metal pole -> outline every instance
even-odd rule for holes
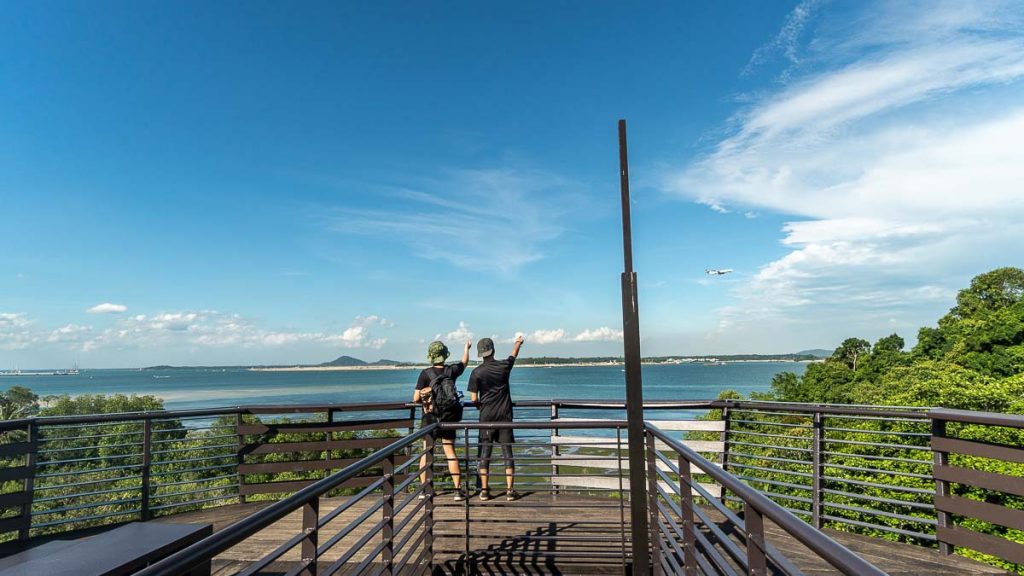
[[[628,164],[625,120],[619,120],[620,180],[623,230],[624,268],[621,278],[622,294],[628,437],[633,571],[633,575],[648,575],[650,571],[645,462],[643,401],[637,291],[637,274],[633,271],[632,256],[631,227]]]

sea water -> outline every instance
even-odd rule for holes
[[[162,398],[167,409],[207,408],[259,404],[311,404],[410,401],[419,370],[409,369],[286,372],[251,371],[244,368],[196,368],[159,370],[84,370],[78,375],[54,376],[0,376],[0,390],[15,385],[27,386],[41,396],[65,394],[128,394],[151,395]],[[643,387],[645,400],[680,400],[715,399],[722,390],[734,390],[745,395],[755,391],[767,391],[774,374],[785,371],[802,374],[807,364],[792,362],[736,362],[721,364],[664,364],[643,366]],[[515,367],[510,378],[514,400],[539,399],[594,399],[623,401],[625,397],[625,374],[621,365],[597,366]],[[460,390],[465,390],[469,371],[456,382]]]

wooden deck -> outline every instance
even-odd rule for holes
[[[435,573],[528,574],[622,574],[622,554],[628,551],[628,525],[623,534],[618,500],[600,497],[528,494],[516,502],[506,502],[501,492],[496,492],[497,499],[484,503],[473,497],[469,506],[454,502],[450,494],[437,496],[435,514]],[[942,556],[935,550],[826,529],[829,535],[891,575],[989,575],[1007,572],[958,556]],[[220,556],[214,560],[214,575],[231,575],[270,552],[301,531],[301,513],[295,512]],[[770,523],[766,528],[766,538],[809,575],[838,574],[829,565]],[[212,523],[216,531],[266,505],[262,503],[248,503],[171,516],[155,521],[187,523]],[[380,512],[374,513],[320,558],[321,570],[339,557],[380,520]],[[359,501],[321,530],[320,544],[368,509],[374,500]],[[283,574],[295,567],[300,555],[297,546],[263,574]],[[350,573],[381,540],[375,535],[341,572]],[[419,513],[396,536],[397,543],[408,534],[414,543],[423,529],[416,529]],[[320,515],[324,516],[347,500],[342,498],[321,500]],[[464,531],[467,512],[471,520],[472,534],[467,543]],[[401,512],[395,519],[396,527],[409,516]],[[405,550],[396,550],[396,561],[401,559]],[[414,559],[422,547],[410,550]],[[465,563],[467,548],[472,567]],[[412,510],[418,502],[413,502],[406,510]],[[628,508],[623,514],[628,522]]]

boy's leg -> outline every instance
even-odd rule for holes
[[[453,439],[442,439],[442,445],[444,453],[446,457],[448,469],[453,481],[455,489],[458,490],[461,486],[461,479],[460,466],[456,454]]]
[[[480,476],[480,487],[481,491],[489,489],[489,481],[488,477],[489,471],[489,466],[493,444],[490,437],[489,431],[481,429],[479,439],[480,454],[478,464],[478,472]]]
[[[506,484],[507,490],[511,492],[513,490],[514,480],[514,458],[512,450],[512,443],[502,443],[502,448],[506,466],[505,468]]]
[[[425,452],[420,459],[420,468],[424,470],[420,475],[421,484],[425,484],[427,481],[425,467],[427,464],[427,456]],[[427,446],[427,441],[424,441],[424,450]]]

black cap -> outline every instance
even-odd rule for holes
[[[480,339],[477,344],[478,357],[486,357],[492,355],[494,352],[494,344],[491,338],[484,337]]]

